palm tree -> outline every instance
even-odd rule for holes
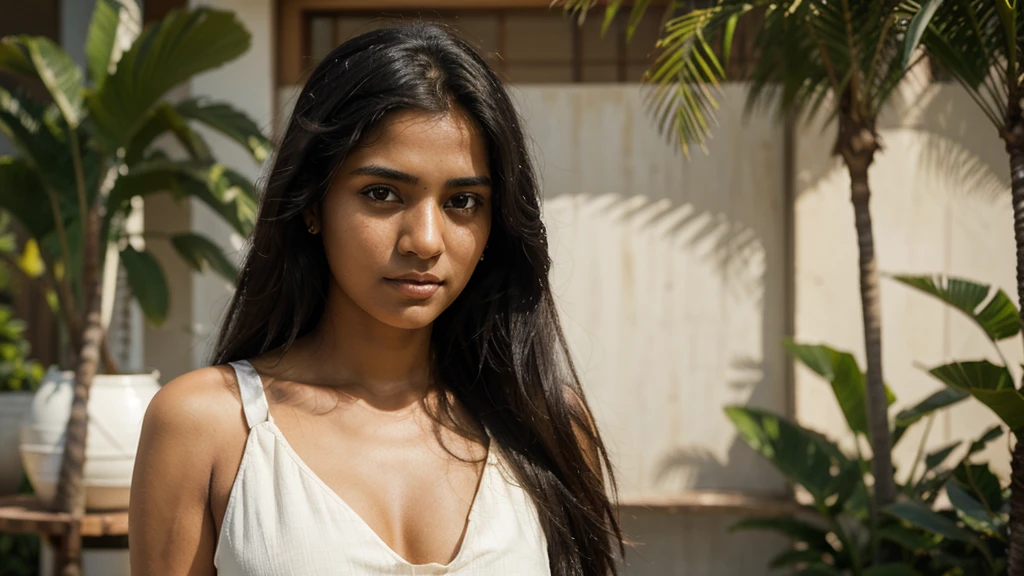
[[[887,393],[883,382],[879,283],[870,209],[869,169],[881,145],[875,122],[903,76],[902,42],[908,19],[914,14],[901,2],[890,0],[718,0],[708,7],[676,13],[677,2],[672,4],[657,47],[660,51],[644,79],[652,88],[646,93],[660,130],[675,137],[686,154],[692,142],[702,146],[711,133],[710,118],[717,107],[716,94],[730,60],[734,31],[742,18],[757,29],[748,74],[748,111],[759,106],[774,107],[781,117],[823,118],[838,127],[833,153],[842,159],[851,177],[851,192],[859,250],[860,283],[866,357],[866,409],[874,479],[873,508],[876,512],[895,500],[896,490],[892,465]],[[582,19],[597,0],[563,0],[566,9]],[[633,5],[627,27],[630,36],[651,0],[637,0]],[[605,11],[605,29],[612,22],[622,0],[611,0]]]
[[[911,3],[916,12],[908,30],[903,58],[906,66],[922,46],[926,54],[960,83],[995,127],[1008,152],[1017,259],[1018,322],[1024,328],[1024,117],[1021,100],[1024,95],[1024,67],[1021,62],[1024,39],[1024,4],[1013,0],[925,0]],[[1009,531],[1008,572],[1009,576],[1024,576],[1024,443],[1020,442],[1021,429],[1014,429],[1018,437],[1012,456],[1011,490]],[[1018,414],[1024,409],[1024,402],[1002,402],[1000,407],[986,401],[1007,422],[1006,411],[1013,407]],[[978,399],[987,400],[983,394]]]
[[[241,235],[247,235],[255,218],[255,199],[251,182],[214,161],[206,141],[191,123],[199,123],[241,144],[257,162],[265,159],[270,145],[250,118],[226,104],[191,98],[175,104],[161,100],[168,91],[197,74],[216,68],[247,51],[251,35],[232,13],[207,9],[175,11],[140,33],[139,10],[134,0],[99,0],[86,39],[86,75],[63,49],[43,37],[15,36],[0,39],[0,69],[45,89],[52,103],[43,103],[0,89],[0,127],[20,151],[17,157],[0,157],[0,207],[12,215],[37,247],[44,265],[43,285],[57,296],[60,317],[76,357],[75,390],[54,508],[81,519],[85,506],[84,466],[89,389],[99,366],[105,337],[100,313],[103,290],[100,271],[108,246],[115,246],[133,294],[150,323],[159,324],[166,318],[169,302],[168,285],[160,264],[124,226],[134,199],[167,191],[179,199],[193,198],[208,205]],[[236,269],[218,247],[206,236],[188,232],[169,236],[179,255],[196,270],[209,268],[233,281]],[[81,539],[73,522],[71,532],[61,545],[63,575],[79,575]],[[153,144],[165,133],[177,140],[184,152],[173,158]]]

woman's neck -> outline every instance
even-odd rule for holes
[[[316,328],[301,338],[281,357],[279,377],[306,383],[345,388],[347,392],[380,409],[397,409],[424,398],[429,388],[430,380],[430,348],[431,326],[410,330],[386,325],[367,313],[345,297],[329,298],[322,317]]]

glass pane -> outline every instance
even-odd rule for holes
[[[627,66],[626,77],[626,82],[640,82],[643,75],[649,67],[649,65],[645,63],[639,64],[630,64]]]
[[[581,36],[583,63],[601,62],[606,63],[613,63],[617,61],[619,43],[625,38],[620,36],[622,28],[622,17],[617,17],[603,37],[601,35],[601,29],[603,22],[603,10],[591,10],[591,12],[580,29]]]
[[[394,24],[399,21],[393,18],[373,17],[362,17],[343,16],[334,18],[336,32],[339,44],[361,34],[383,27]]]
[[[526,13],[509,13],[506,22],[506,53],[502,55],[509,64],[524,63],[534,64],[541,63],[572,62],[572,35],[575,21],[565,17],[559,12]]]
[[[312,17],[310,24],[310,51],[311,65],[318,63],[335,47],[333,32],[333,18],[329,16],[323,17]]]
[[[500,21],[497,14],[489,15],[474,14],[464,15],[455,13],[445,20],[455,28],[460,37],[475,48],[486,58],[488,54],[499,51],[499,35]]]
[[[611,64],[586,64],[582,66],[582,82],[595,83],[613,83],[618,82],[618,66]]]
[[[506,79],[511,83],[521,84],[532,83],[568,83],[572,82],[572,73],[571,66],[567,64],[559,65],[533,65],[529,64],[521,65],[517,65],[510,63],[505,74]]]
[[[626,46],[626,57],[631,62],[646,62],[653,59],[655,45],[661,34],[661,21],[664,11],[664,7],[650,6],[647,10],[637,26],[633,36]]]

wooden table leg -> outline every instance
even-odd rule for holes
[[[59,544],[54,565],[54,576],[82,576],[82,544],[81,519],[75,519],[70,522],[67,532],[59,537]]]

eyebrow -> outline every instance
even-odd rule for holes
[[[366,165],[352,171],[349,175],[366,175],[379,177],[399,182],[410,184],[416,184],[420,181],[417,177],[394,169],[376,165]],[[491,179],[487,176],[473,176],[471,177],[463,177],[450,179],[445,182],[445,187],[450,188],[456,188],[478,186],[491,186]]]

